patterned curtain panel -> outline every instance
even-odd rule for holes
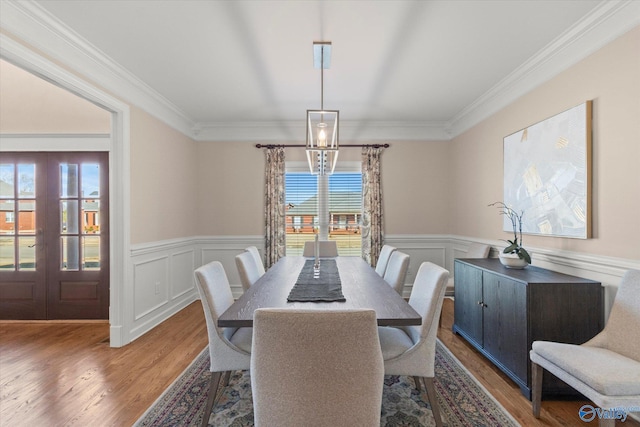
[[[383,148],[364,147],[362,153],[362,182],[363,202],[362,225],[362,249],[363,257],[370,265],[375,266],[377,262],[384,238],[381,178],[380,158],[382,153]]]
[[[280,147],[265,150],[266,159],[265,172],[265,253],[266,268],[268,268],[277,262],[285,253],[286,226],[285,221],[285,161],[284,148]]]

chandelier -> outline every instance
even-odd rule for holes
[[[323,70],[330,68],[331,48],[331,42],[322,41],[313,43],[314,57],[314,68],[321,70],[321,103],[320,110],[307,110],[307,121],[306,150],[307,158],[311,174],[318,175],[331,175],[334,171],[338,156],[339,142],[338,132],[339,110],[325,110],[323,103]]]

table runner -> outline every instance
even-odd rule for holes
[[[335,259],[322,259],[320,262],[320,273],[318,277],[314,277],[314,259],[307,259],[305,263],[294,286],[293,286],[287,299],[288,302],[342,302],[346,300],[342,292],[342,288],[339,274]]]

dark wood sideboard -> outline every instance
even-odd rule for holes
[[[454,267],[455,290],[453,331],[463,337],[515,382],[527,398],[531,399],[531,369],[529,355],[532,343],[537,340],[582,344],[600,332],[604,326],[603,288],[599,282],[559,273],[533,266],[520,270],[505,268],[498,259],[456,259]],[[576,394],[571,388],[550,374],[545,372],[542,392],[546,395]]]

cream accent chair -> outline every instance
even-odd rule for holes
[[[266,273],[264,266],[262,258],[258,250],[255,246],[252,246],[245,248],[245,251],[251,253],[255,261],[259,274],[262,275]]]
[[[405,283],[405,280],[410,260],[410,256],[402,252],[395,250],[390,256],[383,278],[396,292],[402,296]]]
[[[384,368],[378,335],[375,311],[369,309],[352,310],[257,309],[254,314],[253,350],[251,360],[251,381],[254,409],[255,426],[279,427],[379,426],[384,380]]]
[[[218,317],[228,309],[234,301],[227,277],[222,264],[217,261],[213,261],[195,270],[194,274],[205,316],[208,333],[211,377],[209,393],[203,420],[201,426],[207,426],[220,381],[221,373],[225,372],[224,385],[226,386],[231,371],[240,370],[248,370],[250,366],[252,328],[221,328],[217,326]]]
[[[391,255],[396,249],[395,247],[388,245],[383,245],[380,252],[375,269],[376,273],[381,277],[384,277],[385,272]]]
[[[622,278],[605,328],[596,336],[582,345],[578,345],[541,341],[533,342],[530,357],[532,364],[532,409],[535,417],[539,419],[541,403],[542,377],[545,369],[588,398],[598,407],[602,409],[640,407],[640,270],[628,270]],[[600,419],[600,426],[615,426],[615,419]]]
[[[248,290],[264,273],[260,273],[259,268],[255,261],[254,256],[249,252],[244,252],[235,256],[235,261],[244,291]]]
[[[409,303],[422,318],[422,324],[418,326],[390,327],[378,327],[384,361],[385,375],[400,375],[413,376],[417,389],[421,391],[420,378],[424,380],[427,396],[437,427],[443,426],[434,384],[434,372],[437,331],[437,323],[442,307],[445,289],[449,272],[443,268],[429,262],[423,262],[418,271],[413,286]]]
[[[319,241],[319,256],[324,258],[329,257],[338,257],[337,241]],[[303,253],[304,257],[315,257],[315,241],[306,241],[304,246]]]

